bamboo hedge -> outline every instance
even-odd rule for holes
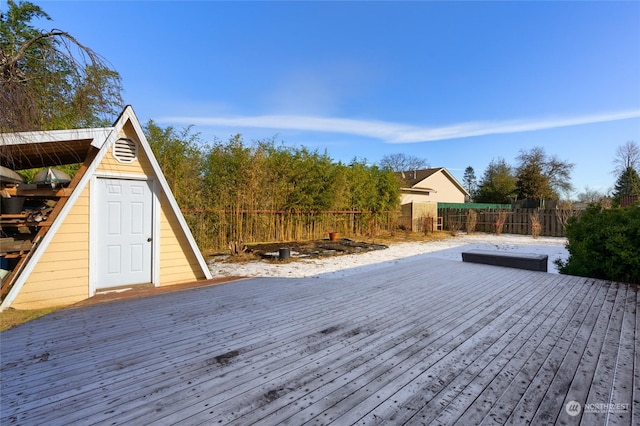
[[[144,127],[145,134],[172,191],[201,250],[225,248],[229,242],[309,240],[324,237],[332,230],[346,236],[371,235],[376,229],[385,230],[391,228],[399,209],[400,184],[392,171],[368,165],[366,160],[353,159],[349,164],[334,161],[325,153],[278,144],[273,140],[255,141],[247,145],[239,134],[225,142],[218,140],[205,142],[189,128],[179,131],[171,127],[161,128],[150,120]]]
[[[374,237],[383,232],[394,233],[398,228],[400,211],[388,211],[377,214],[361,211],[311,211],[307,212],[265,211],[226,211],[182,210],[185,218],[201,250],[217,252],[225,250],[230,242],[270,242],[303,241],[328,238],[329,232],[336,232],[342,237],[350,238],[365,237]]]

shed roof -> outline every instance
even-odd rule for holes
[[[0,161],[5,165],[15,170],[44,167],[84,162],[92,145],[99,149],[106,140],[107,135],[113,131],[114,127],[106,128],[62,130],[27,132],[2,134],[0,138]]]

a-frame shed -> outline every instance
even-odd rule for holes
[[[104,128],[4,134],[0,140],[0,156],[11,168],[16,170],[78,162],[84,163],[67,188],[46,188],[20,184],[3,190],[7,194],[32,200],[45,199],[54,206],[49,209],[47,219],[41,222],[29,222],[34,212],[23,211],[13,216],[2,214],[2,229],[6,231],[11,226],[33,229],[31,237],[26,243],[27,247],[12,255],[15,259],[8,277],[2,282],[2,308],[30,309],[73,304],[93,296],[100,290],[114,290],[142,284],[162,286],[209,279],[211,275],[146,139],[139,122],[130,106],[126,108],[112,127]],[[12,253],[0,247],[1,255],[11,257]]]

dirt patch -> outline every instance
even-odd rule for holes
[[[388,245],[368,242],[360,242],[348,239],[340,239],[335,241],[325,240],[302,241],[253,244],[247,245],[246,254],[254,258],[279,260],[279,253],[280,249],[288,248],[290,251],[290,259],[331,257],[336,255],[362,253],[370,251],[387,249]],[[227,260],[232,261],[238,260],[231,257]]]
[[[233,361],[240,353],[240,351],[238,350],[234,350],[217,356],[207,361],[209,365],[213,364],[213,363],[221,365],[227,365]]]
[[[393,235],[380,235],[368,241],[357,241],[346,238],[339,239],[334,241],[327,239],[304,241],[272,242],[264,243],[249,242],[245,243],[243,252],[231,256],[229,252],[213,251],[206,253],[208,259],[213,262],[234,263],[244,263],[259,260],[265,260],[280,263],[286,263],[298,260],[324,258],[328,258],[345,254],[353,254],[364,253],[376,250],[384,250],[397,243],[438,241],[444,239],[453,238],[448,233],[440,232],[425,234],[419,233],[397,233]],[[289,249],[289,257],[285,259],[280,258],[280,249]]]
[[[263,395],[264,400],[269,403],[274,401],[280,397],[284,392],[284,388],[279,388],[281,389],[274,389],[270,390]]]
[[[340,328],[337,326],[333,326],[328,328],[327,328],[320,331],[319,333],[322,334],[328,334],[336,332]]]
[[[360,334],[361,332],[360,328],[356,328],[352,330],[346,333],[345,333],[344,337],[348,338],[353,337],[354,337]]]

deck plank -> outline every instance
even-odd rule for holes
[[[559,305],[552,311],[543,315],[544,321],[517,351],[509,355],[508,360],[502,369],[492,374],[481,374],[482,383],[489,382],[479,394],[476,399],[482,401],[482,404],[474,404],[467,406],[457,421],[463,424],[469,424],[487,422],[500,424],[505,422],[522,395],[528,382],[525,375],[526,369],[535,367],[535,361],[540,362],[552,347],[552,343],[558,339],[558,330],[565,330],[575,314],[589,306],[597,292],[593,288],[591,292],[584,292],[583,297],[565,297]],[[564,295],[574,292],[575,286],[564,285]],[[456,405],[446,410],[451,414],[459,414],[461,410]]]
[[[619,413],[583,413],[579,419],[586,424],[603,421],[622,425],[635,423],[639,416],[639,298],[637,286],[582,278],[456,262],[425,256],[418,256],[338,278],[324,276],[302,279],[249,279],[155,296],[60,311],[0,334],[0,424],[240,424],[411,424],[546,423],[575,421],[564,410],[567,401],[626,403],[629,408]]]
[[[447,348],[457,346],[462,342],[466,341],[472,332],[467,324],[463,323],[458,327],[454,329],[442,328],[442,336],[439,340],[424,339],[414,343],[407,347],[402,347],[402,351],[391,353],[389,357],[385,356],[378,357],[376,366],[367,365],[363,371],[358,370],[346,371],[334,380],[343,384],[333,392],[321,399],[315,398],[316,402],[295,415],[295,422],[307,422],[320,415],[328,421],[334,420],[333,416],[347,409],[354,404],[359,404],[378,388],[403,380],[401,374],[408,369],[416,368],[410,364],[421,357],[429,355],[433,358],[438,358],[449,352]],[[446,340],[449,336],[454,336],[454,339]],[[434,346],[439,349],[434,352],[435,348],[430,346]],[[330,416],[326,411],[332,412]]]
[[[296,342],[291,349],[284,344],[289,342],[284,341],[280,351],[274,346],[265,358],[260,359],[258,363],[254,362],[240,370],[234,370],[232,374],[242,377],[243,382],[234,380],[227,384],[225,380],[215,381],[209,380],[201,386],[206,388],[199,388],[197,383],[193,381],[191,389],[185,389],[185,394],[180,396],[189,407],[188,397],[194,394],[207,393],[212,387],[219,389],[218,395],[228,400],[233,396],[229,392],[239,393],[244,389],[242,383],[246,383],[248,387],[254,386],[252,380],[263,374],[260,368],[269,366],[270,370],[275,370],[279,368],[288,369],[291,362],[300,359],[299,347],[304,347],[303,342]],[[339,336],[348,341],[350,334],[365,336],[370,333],[354,333],[354,329],[339,327],[343,330],[337,334],[317,332],[306,334],[306,338],[312,338],[313,342],[307,342],[308,347],[326,347],[326,352],[333,356],[340,355],[334,352],[341,347],[335,344],[331,345],[331,340]],[[158,406],[166,405],[166,395],[157,395]],[[145,410],[150,410],[152,401],[146,401],[147,408]],[[176,384],[171,390],[179,389],[180,385]],[[366,340],[373,340],[367,336]],[[144,411],[137,413],[144,415]],[[242,360],[240,355],[237,360]],[[367,344],[361,342],[355,340],[361,344]]]
[[[633,401],[633,392],[634,388],[633,383],[628,380],[634,376],[634,357],[634,346],[638,337],[635,333],[637,310],[637,287],[626,287],[626,297],[621,308],[623,311],[623,317],[618,341],[610,342],[619,349],[612,379],[611,394],[609,401],[612,404],[617,404],[621,401]],[[610,412],[607,417],[607,423],[611,425],[621,425],[632,424],[631,413],[631,409],[621,409],[614,413]],[[640,356],[640,353],[635,353],[636,357]]]
[[[412,409],[420,407],[434,395],[451,386],[453,381],[486,352],[492,350],[499,350],[501,342],[513,337],[502,339],[515,323],[525,323],[520,320],[520,312],[528,307],[532,300],[538,301],[535,292],[527,291],[523,294],[514,294],[511,300],[506,301],[505,308],[502,312],[496,312],[496,317],[485,323],[479,322],[475,324],[478,328],[476,333],[469,337],[461,344],[453,350],[447,350],[447,354],[431,363],[426,359],[422,361],[425,369],[415,377],[412,371],[404,371],[404,380],[397,380],[384,386],[377,392],[368,398],[369,404],[359,404],[337,420],[350,424],[368,415],[363,421],[368,424],[375,418],[388,418],[395,422],[402,422],[407,421],[411,418],[394,417],[396,413],[413,413]],[[404,401],[401,411],[398,403],[386,405],[384,413],[379,410],[375,413],[368,414],[381,403],[379,401]],[[541,286],[535,290],[539,293],[547,293],[548,288]],[[495,327],[496,322],[500,322],[500,328]],[[519,284],[520,289],[526,289],[526,287]],[[499,321],[502,316],[506,321]],[[541,284],[535,282],[531,285]],[[416,395],[420,400],[415,400]]]
[[[604,376],[612,375],[617,355],[620,334],[626,296],[626,286],[611,285],[611,290],[615,291],[615,298],[612,303],[606,303],[599,311],[599,316],[594,328],[590,330],[588,326],[581,328],[571,345],[572,351],[567,354],[554,378],[534,416],[533,422],[553,422],[559,424],[575,424],[575,419],[562,409],[570,400],[565,397],[570,389],[576,375],[575,372],[582,366],[584,375],[588,375],[584,361],[584,354],[597,353],[601,355],[593,373],[591,383],[602,381],[602,386],[607,394],[612,382]],[[599,423],[602,419],[595,416],[590,416],[590,421]],[[550,417],[556,413],[560,414],[557,417]],[[587,402],[591,401],[588,396]],[[592,315],[596,314],[595,310]]]
[[[246,411],[253,406],[246,402],[254,400],[256,404],[264,403],[263,395],[274,389],[287,389],[287,383],[292,382],[305,384],[305,390],[310,385],[305,377],[298,378],[297,376],[291,377],[288,375],[284,378],[279,376],[277,381],[268,383],[244,395],[242,399],[235,401],[237,407],[232,411],[235,417],[238,413]],[[391,330],[378,327],[371,327],[369,328],[379,330],[378,335],[378,344],[382,345],[385,351],[386,351],[390,345],[392,349],[396,349],[406,342],[402,341],[403,336],[408,335],[411,340],[416,333],[413,329],[415,326],[415,320],[420,318],[409,318],[410,326],[408,330],[406,330],[399,336]],[[431,292],[438,289],[431,289],[425,288],[417,279],[414,283],[408,282],[403,285],[409,286],[408,290],[414,292],[427,289]],[[445,286],[440,286],[440,290],[445,291],[444,299],[450,299],[452,291],[456,290],[456,283],[451,281]],[[177,417],[192,416],[206,415],[205,410],[200,413],[193,413],[188,409],[180,413]],[[359,369],[354,370],[355,366],[351,366],[345,369],[349,376],[353,376],[356,371],[368,371],[360,365]],[[444,319],[441,315],[434,315],[428,311],[427,317],[423,317],[421,321],[426,321],[434,317],[436,321]],[[318,398],[317,391],[309,395],[304,397],[308,402]],[[215,406],[216,402],[216,397],[213,401],[207,400],[208,407]],[[169,417],[162,420],[165,421],[175,421],[175,417]],[[376,306],[370,306],[370,312],[377,312]],[[403,311],[395,310],[403,318],[405,318]],[[362,280],[359,276],[354,279],[354,284]],[[388,354],[381,354],[378,360],[383,359],[382,356],[392,356]],[[389,303],[382,298],[381,303],[384,305]],[[467,300],[473,301],[473,298],[467,297]],[[333,377],[334,383],[341,383],[336,381],[335,377]],[[403,308],[408,308],[405,301]],[[302,401],[298,407],[305,405]],[[361,306],[361,303],[355,303],[356,306]],[[236,388],[235,391],[245,390]],[[489,303],[487,298],[484,303]],[[371,350],[371,345],[366,348]],[[331,374],[343,374],[345,373],[333,373]],[[315,360],[314,364],[319,362]],[[326,389],[322,388],[321,392]]]
[[[585,330],[589,330],[595,326],[601,307],[606,305],[606,300],[599,296],[588,306],[582,305],[563,329],[552,330],[549,335],[550,339],[543,340],[543,344],[539,346],[520,372],[514,381],[515,386],[510,397],[502,402],[510,405],[516,403],[508,417],[500,420],[505,422],[530,423],[539,406],[548,386],[559,371],[561,363],[572,350],[571,345],[580,333],[582,326]],[[615,298],[615,291],[610,290],[605,293],[608,298]],[[559,414],[559,410],[546,413],[550,416]]]
[[[477,398],[483,398],[483,407],[486,413],[497,398],[490,385],[493,380],[520,357],[524,353],[530,353],[532,345],[540,341],[545,332],[555,325],[558,318],[570,302],[565,296],[569,288],[558,284],[559,280],[550,282],[552,285],[543,299],[529,306],[522,316],[523,320],[517,322],[503,335],[497,340],[495,345],[490,348],[468,368],[461,372],[450,385],[436,393],[417,393],[405,407],[416,411],[400,411],[395,407],[397,414],[391,414],[390,418],[394,421],[404,422],[412,419],[427,423],[436,420],[445,424],[457,421],[473,404]]]
[[[634,365],[633,366],[633,374],[630,381],[631,383],[632,394],[631,401],[631,424],[634,425],[640,424],[640,290],[637,285],[634,288],[636,295],[635,305],[633,309],[635,310],[635,330],[630,330],[626,335],[627,339],[633,339],[635,346],[633,354]],[[629,380],[624,380],[621,376],[621,385],[629,385]],[[626,401],[620,401],[623,403]]]

